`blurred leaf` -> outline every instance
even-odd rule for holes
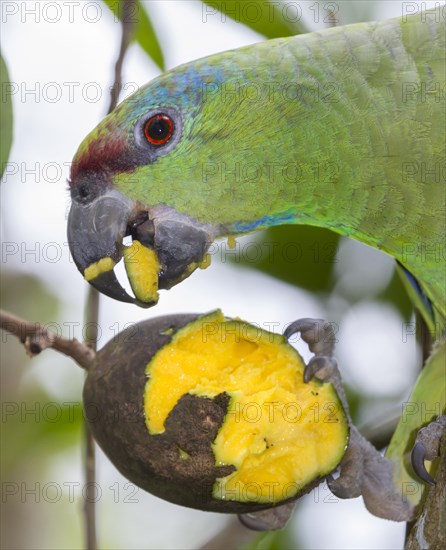
[[[2,445],[2,469],[13,468],[22,456],[26,456],[28,449],[42,447],[43,453],[45,445],[53,450],[80,442],[80,437],[74,437],[74,431],[79,431],[82,415],[80,405],[73,411],[65,404],[49,403],[51,399],[40,387],[24,392],[20,386],[20,380],[23,370],[30,363],[22,344],[13,335],[5,335],[3,342],[7,342],[2,351],[2,407],[6,415],[3,420],[1,437],[3,441],[8,441],[8,445]],[[2,299],[2,307],[24,318],[42,323],[58,321],[59,301],[38,278],[32,275],[5,271],[0,280],[0,292]],[[26,414],[27,410],[35,413]]]
[[[83,425],[83,410],[80,402],[66,403],[58,403],[38,387],[31,392],[15,394],[14,399],[3,400],[2,405],[3,414],[1,439],[3,443],[1,462],[3,478],[10,472],[20,466],[20,462],[30,460],[29,452],[31,448],[34,460],[37,456],[43,457],[80,444]]]
[[[136,0],[132,9],[131,17],[130,21],[136,23],[136,29],[134,38],[148,55],[161,70],[164,70],[164,60],[162,51],[154,30],[150,19],[141,1]],[[105,4],[110,8],[114,15],[122,19],[122,10],[124,2],[121,0],[104,0]]]
[[[12,271],[4,270],[0,279],[0,292],[2,304],[2,308],[31,321],[37,321],[42,323],[57,321],[59,309],[59,301],[57,297],[49,291],[39,278],[32,275]],[[14,252],[16,243],[6,242],[2,243],[6,253],[10,250]],[[16,246],[19,254],[20,246]]]
[[[0,285],[1,307],[10,312],[31,321],[39,322],[43,324],[49,322],[57,322],[59,315],[59,300],[49,292],[46,286],[37,278],[32,275],[19,273],[5,270],[0,279]],[[0,394],[9,398],[15,394],[18,390],[24,369],[28,366],[31,360],[26,354],[23,346],[16,337],[5,332],[2,336],[2,349],[1,356],[2,364]],[[6,251],[16,244],[3,241],[2,245]]]
[[[328,291],[336,258],[337,248],[340,236],[330,231],[316,227],[295,225],[285,225],[271,228],[256,236],[257,253],[253,255],[255,244],[248,244],[242,248],[241,253],[235,260],[242,265],[259,270],[281,280],[306,289],[313,292]],[[229,253],[229,258],[234,259]]]
[[[378,300],[383,302],[390,303],[398,310],[406,322],[410,321],[413,310],[413,306],[407,292],[406,291],[399,272],[395,270],[391,280],[385,290],[380,293],[376,298]]]
[[[10,150],[12,142],[13,128],[13,117],[11,95],[8,91],[11,85],[10,83],[8,71],[4,59],[0,55],[0,83],[2,92],[1,97],[0,122],[0,178],[2,175],[9,157]]]
[[[361,393],[355,388],[348,384],[344,382],[343,385],[347,399],[349,407],[349,411],[353,421],[353,423],[357,423],[362,412],[361,408],[363,404],[365,398],[365,394]]]
[[[254,244],[246,244],[239,255],[235,257],[230,254],[227,256],[235,263],[248,267],[259,270],[276,278],[312,292],[321,292],[330,293],[334,285],[333,280],[333,269],[337,260],[336,255],[340,236],[328,230],[316,227],[295,225],[285,225],[271,228],[255,236]],[[398,272],[395,271],[388,285],[375,299],[379,301],[393,305],[400,313],[406,321],[410,320],[413,310],[411,302]],[[361,300],[342,296],[352,304]]]
[[[270,39],[295,35],[308,32],[301,20],[302,15],[300,6],[295,3],[282,3],[277,1],[265,0],[251,0],[247,2],[243,0],[203,0],[203,3],[208,6],[207,11],[203,11],[203,16],[211,16],[217,10],[234,20],[243,24]]]

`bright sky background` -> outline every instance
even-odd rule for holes
[[[68,164],[82,139],[104,116],[109,100],[108,90],[119,43],[120,26],[100,1],[62,2],[19,2],[4,0],[0,3],[2,49],[14,87],[14,142],[7,173],[2,184],[2,269],[36,274],[51,290],[59,295],[64,305],[61,319],[81,326],[86,286],[69,257],[66,234],[66,217],[70,202],[66,184]],[[204,312],[222,306],[226,315],[241,317],[258,324],[279,321],[278,330],[297,317],[329,317],[330,311],[344,304],[324,304],[307,293],[258,273],[214,260],[212,265],[168,292],[163,291],[155,311],[140,310],[103,297],[100,311],[101,345],[129,322],[170,312]],[[392,308],[383,308],[365,299],[344,314],[337,355],[348,381],[378,394],[400,390],[403,397],[414,375],[413,341],[409,345],[401,340],[402,320]],[[106,491],[98,506],[99,537],[111,548],[196,548],[219,530],[228,519],[224,516],[204,513],[173,506],[140,491],[136,494],[140,504],[114,503],[112,491]],[[293,526],[306,548],[343,549],[351,548],[390,549],[402,547],[405,526],[376,519],[365,511],[361,500],[332,502],[326,489],[317,499],[313,494],[304,498]],[[204,17],[200,1],[149,0],[146,4],[164,50],[167,69],[205,55],[261,41],[263,37],[220,15]],[[393,269],[389,258],[346,240],[338,252],[337,282],[359,296],[372,296],[387,285]],[[69,361],[51,353],[33,360],[22,384],[31,384],[38,379],[56,400],[80,400],[82,377]],[[32,548],[55,548],[62,544],[67,513],[80,533],[80,506],[47,504],[40,534],[33,533]],[[126,58],[123,77],[130,90],[157,76],[160,72],[136,44],[131,47]],[[80,457],[63,453],[52,460],[45,475],[51,480],[82,481]],[[99,454],[98,475],[101,486],[108,488],[117,480],[121,489],[126,483],[106,458]],[[373,2],[375,19],[401,15],[402,2]],[[312,28],[310,2],[299,1],[305,22]],[[348,10],[348,14],[373,11],[366,2]],[[344,5],[340,6],[341,21],[348,22]],[[79,327],[74,334],[82,339]],[[68,335],[68,324],[62,330]],[[388,384],[383,388],[383,376]]]

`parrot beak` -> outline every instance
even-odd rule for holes
[[[214,238],[210,227],[202,224],[170,207],[163,205],[148,208],[114,190],[108,190],[88,204],[82,204],[73,200],[68,218],[68,237],[70,251],[77,267],[86,280],[100,292],[119,301],[133,303],[146,308],[155,305],[158,300],[157,288],[168,289],[187,277],[198,267],[207,267],[207,251]],[[130,296],[119,282],[114,272],[114,266],[124,257],[127,274],[135,297]],[[132,246],[123,246],[123,238],[130,235],[133,240]]]

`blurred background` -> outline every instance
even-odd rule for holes
[[[70,162],[80,142],[106,113],[121,34],[119,19],[110,9],[118,10],[120,2],[84,1],[1,1],[1,51],[8,68],[9,82],[2,68],[2,109],[5,116],[11,99],[13,110],[13,143],[1,184],[2,307],[33,321],[38,321],[66,337],[87,338],[89,327],[82,324],[86,287],[69,255],[65,228],[69,199],[66,183]],[[397,416],[415,378],[421,361],[414,334],[412,310],[388,256],[319,228],[279,227],[238,239],[235,251],[222,240],[215,248],[211,265],[168,292],[162,290],[157,308],[148,311],[100,298],[99,347],[128,325],[148,317],[177,312],[205,312],[220,307],[227,316],[238,316],[277,333],[298,317],[321,317],[339,324],[337,354],[357,424],[378,440],[386,438],[386,423]],[[1,364],[2,438],[1,478],[2,486],[1,547],[7,549],[75,549],[83,547],[82,507],[85,490],[82,468],[82,372],[72,361],[50,349],[30,361],[16,338],[2,332]],[[342,24],[400,16],[407,5],[414,11],[422,3],[397,1],[291,2],[269,2],[217,2],[152,0],[139,2],[137,18],[142,25],[124,60],[122,99],[166,69],[203,56],[280,36]],[[99,548],[193,549],[202,547],[233,521],[231,517],[185,509],[162,501],[128,484],[98,449],[97,516]],[[299,501],[295,514],[284,533],[257,535],[243,541],[244,548],[309,549],[394,549],[403,547],[405,525],[377,519],[366,511],[361,500],[339,501],[323,485]],[[2,117],[2,139],[5,147],[5,125]],[[305,348],[297,345],[305,359],[309,356]],[[226,6],[232,17],[217,10]],[[431,7],[436,2],[423,2],[423,7]]]

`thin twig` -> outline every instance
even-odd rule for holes
[[[4,330],[16,336],[24,346],[27,353],[31,358],[45,349],[51,348],[70,357],[81,367],[88,371],[95,357],[95,351],[89,346],[80,342],[76,339],[66,339],[47,329],[40,323],[30,322],[4,310],[0,310],[0,327]]]
[[[84,493],[84,499],[83,510],[85,521],[85,542],[87,550],[96,550],[97,546],[95,493],[96,489],[96,471],[95,448],[94,440],[90,429],[88,423],[84,422],[84,470],[86,491]],[[90,286],[86,302],[84,318],[87,326],[92,328],[88,335],[88,343],[90,347],[96,351],[98,338],[99,302],[99,293],[94,287]]]
[[[97,546],[96,526],[95,491],[96,469],[94,440],[89,427],[85,423],[84,434],[84,462],[86,485],[87,489],[84,502],[85,532],[87,550],[96,550]],[[122,4],[122,15],[121,19],[122,27],[120,50],[115,64],[114,83],[111,89],[111,97],[107,114],[111,113],[117,104],[122,86],[122,68],[125,55],[134,33],[136,21],[131,17],[135,12],[135,0],[125,0]],[[90,287],[86,303],[85,316],[86,324],[93,329],[88,336],[88,345],[96,351],[98,336],[97,330],[98,324],[99,300],[99,294],[94,288]]]
[[[136,19],[133,18],[135,13],[137,13],[138,6],[134,0],[125,0],[122,5],[122,14],[121,18],[122,28],[122,34],[119,54],[115,64],[114,75],[114,83],[111,89],[111,98],[108,113],[109,113],[116,107],[122,87],[122,68],[125,55],[128,47],[132,39],[135,29]]]
[[[327,23],[327,27],[331,28],[339,26],[339,20],[336,16],[336,11],[335,11],[331,9],[327,9],[328,13],[325,19]],[[329,3],[328,6],[330,5]]]

